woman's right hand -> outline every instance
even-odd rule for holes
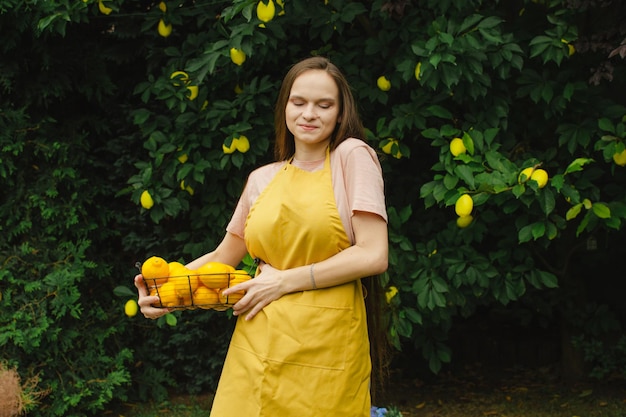
[[[166,308],[156,308],[151,305],[161,302],[158,296],[150,296],[148,293],[141,274],[135,275],[134,282],[135,286],[138,292],[138,304],[140,308],[141,313],[147,318],[152,319],[156,319],[170,312],[170,309]]]

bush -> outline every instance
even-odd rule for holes
[[[100,412],[112,399],[161,398],[172,388],[193,392],[214,387],[232,323],[225,315],[175,313],[176,327],[122,316],[122,305],[133,292],[134,263],[155,255],[187,261],[211,249],[219,241],[249,171],[271,159],[273,107],[281,78],[292,62],[315,53],[328,56],[344,71],[354,90],[368,133],[367,141],[380,151],[386,181],[390,238],[390,269],[383,279],[389,291],[390,340],[398,347],[409,344],[420,350],[434,373],[453,358],[446,341],[456,317],[473,315],[479,307],[501,305],[515,308],[519,299],[544,318],[566,320],[586,303],[576,268],[591,242],[617,242],[626,216],[621,154],[626,140],[622,40],[626,35],[618,20],[625,6],[618,2],[456,0],[398,1],[275,1],[276,15],[264,23],[256,15],[257,1],[205,2],[162,2],[107,0],[27,2],[11,0],[0,6],[3,60],[0,64],[0,186],[7,191],[0,198],[3,267],[0,271],[0,356],[27,378],[39,375],[40,390],[50,392],[33,415],[85,415]],[[452,207],[463,193],[472,196],[472,215],[460,229]],[[529,167],[546,170],[549,180],[543,188],[519,173]],[[223,152],[243,135],[249,140],[249,149]],[[460,137],[466,152],[452,156],[449,144]],[[140,195],[148,190],[155,205],[142,209]],[[390,84],[377,87],[381,76]]]

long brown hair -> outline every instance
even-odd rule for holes
[[[302,60],[291,67],[283,80],[275,108],[275,141],[274,156],[277,161],[288,160],[295,152],[295,145],[294,138],[287,128],[285,111],[293,84],[297,77],[306,71],[313,70],[324,70],[334,79],[339,91],[339,104],[340,108],[338,120],[342,120],[336,126],[330,141],[330,150],[335,149],[338,144],[350,137],[361,139],[365,137],[362,122],[358,114],[355,101],[348,83],[342,72],[326,58],[317,56]]]

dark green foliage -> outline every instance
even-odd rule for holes
[[[16,367],[24,379],[38,375],[40,391],[49,393],[31,411],[32,415],[94,415],[123,400],[164,398],[170,390],[197,392],[214,389],[233,321],[222,312],[180,312],[157,322],[123,316],[123,304],[133,293],[134,264],[154,255],[187,262],[213,248],[221,237],[249,172],[272,158],[273,108],[279,84],[289,65],[313,53],[329,56],[345,73],[353,87],[371,145],[380,150],[386,181],[391,249],[385,285],[399,290],[388,302],[389,336],[395,346],[409,345],[421,351],[432,372],[454,359],[447,342],[456,318],[472,316],[478,309],[505,308],[522,324],[573,322],[617,280],[615,251],[606,250],[621,243],[626,215],[625,171],[612,157],[624,150],[626,137],[623,26],[624,7],[621,2],[517,1],[444,0],[410,1],[285,0],[274,19],[260,28],[254,0],[181,2],[165,1],[166,12],[154,1],[104,0],[112,12],[103,15],[96,0],[8,1],[0,3],[0,188],[0,359]],[[578,343],[602,374],[624,366],[615,360],[624,343],[583,329]],[[468,228],[457,228],[453,205],[464,192],[474,200],[473,221]],[[532,166],[546,170],[551,178],[545,188],[518,179],[521,169]],[[250,141],[249,151],[225,154],[222,148],[244,134]],[[454,158],[447,147],[453,138],[461,137],[468,152]],[[247,59],[240,67],[230,60],[230,48],[243,49]],[[599,264],[608,281],[596,286],[589,273]],[[148,189],[155,203],[149,211],[140,207],[139,198]],[[167,39],[156,32],[160,18],[174,27]],[[388,92],[376,87],[381,75],[392,83]],[[584,322],[593,328],[600,322],[583,314]],[[198,87],[197,98],[187,87]]]

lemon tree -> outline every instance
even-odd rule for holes
[[[52,415],[99,414],[113,399],[163,398],[172,386],[192,393],[214,388],[233,321],[213,311],[177,312],[151,323],[125,316],[124,302],[137,296],[132,284],[135,262],[159,255],[182,263],[210,250],[220,239],[251,169],[272,160],[274,102],[283,75],[296,60],[315,54],[327,56],[343,70],[354,91],[367,132],[366,139],[379,153],[385,176],[390,238],[389,271],[380,279],[389,295],[385,311],[391,342],[438,372],[455,358],[448,339],[462,319],[505,310],[507,319],[517,326],[542,323],[588,336],[576,342],[581,350],[597,336],[619,329],[615,283],[624,238],[626,141],[624,47],[617,31],[625,6],[615,1],[605,8],[594,2],[535,1],[431,0],[420,2],[372,1],[240,0],[196,2],[105,0],[25,2],[6,0],[0,6],[1,44],[7,59],[0,62],[0,182],[9,193],[0,202],[3,266],[0,270],[0,352],[27,380],[41,370],[41,391],[49,393],[29,413]],[[595,363],[597,375],[625,366],[609,347]]]

